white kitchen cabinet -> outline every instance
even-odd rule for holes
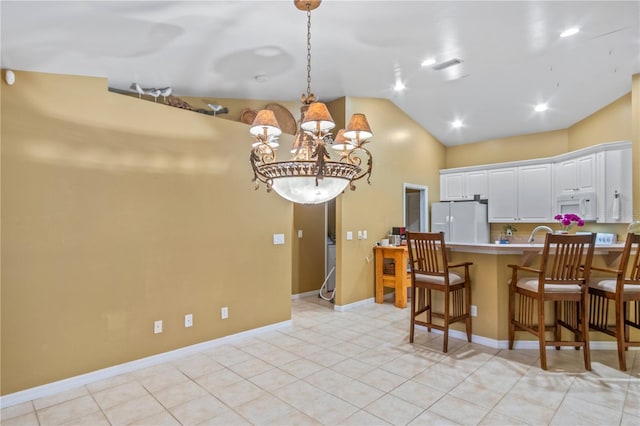
[[[551,167],[551,163],[543,163],[523,166],[492,169],[488,171],[489,198],[488,209],[489,222],[503,223],[508,222],[552,222],[552,218]]]
[[[474,200],[475,195],[479,195],[481,199],[486,199],[488,195],[487,188],[487,170],[476,170],[472,171],[447,173],[441,173],[440,180],[440,201]]]
[[[517,167],[501,168],[488,171],[489,192],[488,213],[489,222],[513,222],[518,220],[517,195]]]
[[[587,196],[596,203],[594,219],[601,223],[628,223],[633,221],[632,150],[630,140],[605,143],[558,155],[553,157],[441,170],[440,188],[441,200],[448,201],[472,199],[474,194],[481,194],[481,198],[488,198],[488,211],[489,221],[498,223],[523,222],[552,223],[554,215],[560,213],[559,198],[577,195]]]
[[[573,158],[567,159],[554,163],[554,192],[556,196],[581,191],[596,191],[596,179],[597,175],[596,168],[596,153]]]
[[[598,174],[602,177],[597,184],[597,195],[598,199],[597,210],[599,223],[629,223],[633,221],[632,165],[631,143],[617,145],[614,149],[610,149],[597,153]]]

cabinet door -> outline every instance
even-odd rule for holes
[[[596,168],[595,153],[590,155],[576,159],[576,187],[578,190],[591,191],[596,191]]]
[[[518,220],[517,207],[517,168],[505,168],[490,170],[488,172],[488,210],[489,222],[512,222]]]
[[[577,162],[575,158],[570,160],[563,161],[554,164],[554,182],[555,194],[572,193],[577,189],[576,176]]]
[[[551,191],[551,164],[538,164],[540,165],[524,166],[518,168],[518,220],[524,222],[552,222],[552,201],[553,199]]]
[[[453,173],[451,174],[444,174],[440,176],[440,200],[443,201],[462,200],[465,194],[464,191],[464,173]]]
[[[483,199],[488,198],[488,189],[487,170],[478,170],[480,171],[466,172],[465,175],[465,194],[467,197],[467,199],[473,199],[476,194],[481,196],[479,197]]]
[[[602,188],[600,187],[597,195],[598,209],[598,222],[613,223],[629,223],[633,221],[632,165],[631,148],[625,148],[607,151],[603,152],[604,160],[604,176]]]

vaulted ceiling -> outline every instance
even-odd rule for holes
[[[450,146],[489,139],[566,128],[630,91],[632,74],[640,73],[640,1],[445,1],[325,1],[311,13],[312,90],[322,101],[344,96],[388,98],[445,144]],[[173,95],[280,100],[297,100],[307,87],[306,15],[289,1],[82,1],[4,1],[0,2],[2,68],[21,70],[107,77],[110,87],[127,90],[134,81],[145,87],[172,87]],[[568,28],[579,28],[578,34],[563,38],[559,35]],[[440,64],[456,58],[463,62],[438,70]],[[547,104],[546,112],[533,111],[537,104]],[[427,59],[435,59],[435,65],[421,65]],[[451,123],[459,119],[461,126],[456,129]],[[393,90],[399,82],[405,90]]]

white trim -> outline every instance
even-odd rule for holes
[[[496,349],[508,349],[508,340],[498,340],[476,335],[472,335],[472,342],[488,347]],[[590,341],[590,350],[617,350],[617,343],[614,341]],[[538,340],[514,340],[514,349],[539,349],[539,344]],[[466,341],[467,337],[466,332],[452,329],[449,329],[449,336],[456,339]],[[442,334],[444,333],[440,330],[432,329],[431,333]],[[569,349],[574,350],[574,347],[564,346],[560,349]],[[418,325],[415,327],[426,331],[426,327]],[[629,350],[640,350],[640,347],[630,347]],[[551,345],[546,347],[548,350],[556,347]]]
[[[302,293],[294,294],[291,295],[291,299],[294,300],[318,295],[320,290],[318,289],[319,290],[315,290]]]
[[[365,299],[352,303],[345,305],[339,305],[335,304],[334,307],[334,311],[338,311],[341,312],[345,311],[364,305],[370,304],[375,302],[375,297],[370,297],[372,298]]]
[[[227,336],[173,350],[91,372],[6,395],[0,397],[0,407],[4,408],[46,396],[65,391],[94,382],[166,362],[224,344],[238,339],[289,326],[293,323],[290,319],[289,320],[253,329]]]

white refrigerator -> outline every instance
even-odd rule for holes
[[[440,202],[432,203],[431,210],[431,232],[445,232],[445,242],[460,243],[489,243],[490,232],[490,226],[488,222],[488,215],[487,204],[474,201],[460,201],[458,202]]]

